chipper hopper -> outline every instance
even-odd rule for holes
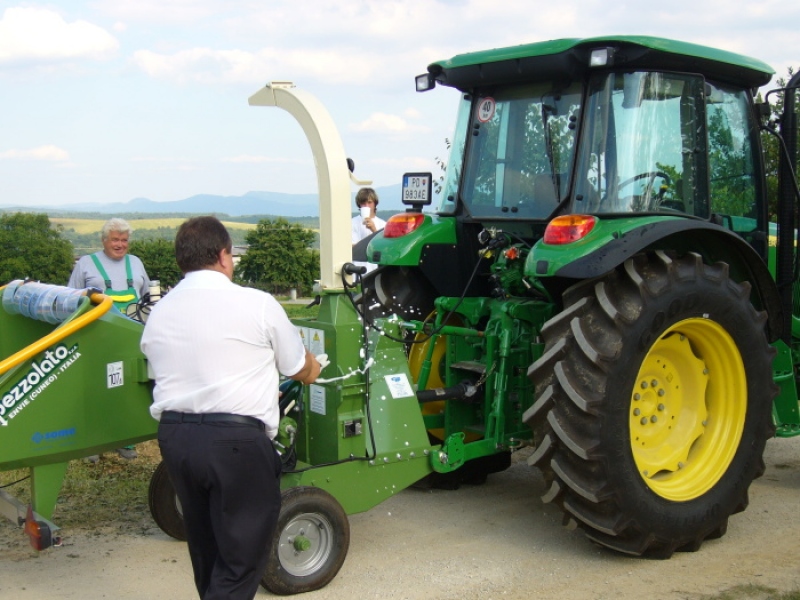
[[[157,424],[147,412],[152,399],[145,359],[139,348],[143,324],[124,316],[114,307],[110,298],[94,290],[76,290],[59,286],[17,280],[1,288],[2,302],[0,317],[0,470],[29,469],[31,502],[29,508],[0,489],[0,507],[7,517],[24,524],[33,545],[41,550],[57,542],[56,527],[50,522],[69,461],[154,438]]]

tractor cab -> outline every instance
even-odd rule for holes
[[[418,92],[443,84],[461,91],[450,156],[443,177],[437,213],[414,221],[406,214],[396,216],[367,249],[367,259],[386,267],[374,277],[377,297],[396,312],[399,305],[417,304],[441,295],[492,295],[488,277],[471,277],[477,252],[500,231],[510,240],[521,241],[535,256],[537,242],[557,245],[582,239],[593,229],[618,237],[645,224],[661,233],[649,233],[648,243],[658,244],[655,238],[675,236],[678,229],[698,239],[707,228],[714,229],[709,241],[732,231],[751,247],[759,261],[767,261],[768,239],[767,203],[753,91],[770,80],[772,68],[750,58],[681,42],[647,37],[610,37],[584,40],[561,40],[462,55],[429,65],[427,74],[417,77]],[[539,258],[527,267],[532,277],[552,276],[575,257],[565,259]],[[426,265],[441,264],[441,254],[454,266],[445,273],[435,273]],[[419,266],[417,274],[397,267]],[[422,261],[408,261],[417,250]],[[741,269],[749,271],[748,259],[743,259]]]
[[[758,154],[758,126],[753,108],[752,89],[769,82],[773,70],[744,57],[713,51],[713,57],[701,58],[711,51],[686,44],[650,38],[607,38],[581,41],[561,40],[562,51],[552,54],[552,44],[535,44],[497,53],[496,61],[475,57],[470,65],[468,55],[430,66],[428,81],[450,85],[451,72],[480,68],[480,78],[468,83],[453,73],[454,83],[462,92],[452,153],[440,205],[441,214],[461,214],[466,219],[547,221],[560,214],[588,214],[619,217],[645,213],[682,215],[704,219],[740,216],[756,219],[764,209],[761,164]],[[511,74],[511,65],[522,61],[511,52],[528,55],[532,65]],[[567,61],[572,65],[552,76],[553,64]],[[721,61],[729,66],[738,65],[740,69],[721,68]]]

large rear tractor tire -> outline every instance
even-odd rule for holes
[[[750,284],[731,281],[726,263],[709,265],[693,253],[677,259],[661,251],[634,256],[615,271],[599,279],[578,283],[564,294],[564,311],[546,323],[542,331],[546,346],[543,356],[527,371],[536,387],[536,401],[524,416],[539,443],[529,462],[541,469],[550,487],[542,499],[556,503],[564,512],[566,525],[577,525],[596,543],[628,554],[667,559],[675,551],[696,551],[705,539],[723,536],[729,516],[746,508],[750,483],[764,472],[763,449],[772,432],[771,400],[778,391],[772,380],[771,362],[774,352],[767,342],[764,329],[766,314],[757,312],[750,303]]]
[[[343,509],[333,496],[319,488],[300,486],[283,490],[281,510],[271,547],[268,563],[260,583],[273,594],[288,595],[318,590],[328,584],[340,570],[348,551],[350,537],[349,522]]]

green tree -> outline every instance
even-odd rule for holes
[[[52,228],[47,214],[19,213],[0,214],[0,285],[16,279],[29,279],[57,285],[66,285],[74,264],[72,244],[62,237],[60,225]]]
[[[174,287],[180,280],[182,275],[175,258],[175,252],[174,239],[148,239],[131,241],[129,245],[129,253],[139,257],[142,261],[151,280],[158,280],[162,288]]]
[[[777,217],[778,182],[778,170],[781,152],[779,143],[775,136],[762,131],[761,136],[764,153],[764,162],[767,181],[767,194],[769,205],[769,218],[774,221]],[[770,121],[776,123],[780,122],[784,105],[784,94],[782,90],[766,95],[770,102]],[[785,88],[795,71],[792,67],[788,67],[786,78],[778,78],[776,82],[776,88]],[[796,110],[800,110],[800,106],[796,102]],[[757,100],[761,100],[760,93]],[[797,173],[797,164],[794,169]]]
[[[279,218],[274,220],[266,219],[258,222],[256,229],[249,231],[245,238],[249,248],[237,265],[236,272],[237,280],[243,284],[273,293],[283,293],[295,287],[302,294],[310,292],[315,279],[319,279],[319,252],[310,248],[315,239],[314,232],[296,223],[290,223],[285,219]]]

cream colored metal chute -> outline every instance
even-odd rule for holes
[[[371,181],[360,181],[354,178],[347,167],[347,160],[339,132],[329,113],[318,99],[306,92],[298,89],[290,82],[270,82],[267,86],[249,97],[248,103],[252,106],[273,106],[284,109],[294,117],[302,128],[310,144],[317,173],[319,196],[321,274],[320,287],[326,291],[342,289],[341,278],[342,264],[352,261],[351,220],[351,198],[350,181],[360,186],[369,185]]]

